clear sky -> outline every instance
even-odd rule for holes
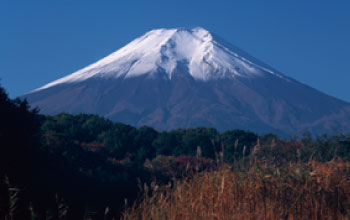
[[[344,0],[253,0],[217,0],[213,1],[205,0],[149,0],[145,1],[127,0],[102,1],[72,0],[49,1],[45,0],[1,0],[0,5],[0,82],[6,89],[11,97],[15,97],[75,71],[113,52],[132,40],[155,28],[193,27],[201,26],[218,35],[278,70],[286,75],[326,93],[350,102],[350,0]]]

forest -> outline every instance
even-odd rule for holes
[[[231,218],[207,218],[203,216],[188,218],[181,216],[171,217],[162,215],[154,216],[144,214],[158,205],[148,199],[156,197],[159,202],[164,194],[173,195],[175,186],[185,187],[185,183],[196,185],[214,175],[221,181],[218,185],[226,183],[222,178],[226,171],[230,171],[226,178],[231,179],[231,183],[243,181],[254,183],[250,174],[262,173],[266,176],[274,176],[279,167],[285,178],[288,173],[283,167],[293,166],[308,171],[304,180],[292,182],[300,187],[308,182],[315,169],[336,161],[340,168],[341,181],[349,182],[350,134],[340,134],[313,136],[308,133],[298,137],[283,140],[274,134],[259,135],[249,131],[235,130],[220,132],[213,128],[202,127],[167,131],[159,131],[147,126],[136,128],[132,126],[111,121],[97,115],[60,113],[54,116],[40,114],[40,109],[31,109],[25,100],[9,98],[4,88],[0,87],[0,219],[35,219],[39,220],[84,219],[228,219]],[[333,217],[348,216],[349,190],[339,183],[330,191],[339,190],[336,211]],[[274,219],[266,217],[275,206],[259,207],[259,212],[265,213],[265,219]],[[287,179],[276,178],[275,186],[290,181],[294,176]],[[296,219],[284,214],[275,219]],[[267,204],[263,196],[256,200],[260,204]],[[237,179],[237,172],[247,174]],[[218,203],[218,207],[225,207],[228,203]],[[170,196],[174,204],[179,201]],[[317,203],[311,199],[310,207]],[[273,190],[266,186],[265,190]],[[167,200],[162,204],[166,204],[171,200]],[[192,187],[185,190],[194,190]],[[163,191],[159,192],[159,186]]]

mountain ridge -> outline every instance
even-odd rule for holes
[[[325,94],[282,74],[240,49],[230,44],[202,28],[187,29],[180,28],[176,29],[159,29],[148,32],[110,55],[74,73],[46,85],[23,96],[34,107],[39,107],[43,113],[53,114],[65,111],[71,113],[95,113],[114,120],[137,126],[148,125],[160,130],[203,126],[214,127],[221,131],[235,128],[252,130],[259,133],[273,132],[285,135],[295,135],[307,130],[316,133],[333,132],[340,129],[349,130],[350,126],[350,104]]]

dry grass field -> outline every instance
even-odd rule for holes
[[[289,163],[277,167],[271,163],[255,161],[228,166],[224,164],[209,171],[196,173],[166,186],[159,186],[154,183],[149,186],[144,186],[144,196],[137,202],[123,213],[123,220],[211,220],[236,220],[249,219],[253,220],[296,219],[350,219],[350,163],[335,159],[324,163],[314,161]]]

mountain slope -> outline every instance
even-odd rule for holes
[[[108,56],[93,64],[72,74],[48,84],[23,96],[35,107],[39,107],[43,113],[55,114],[63,111],[73,113],[96,113],[107,117],[113,120],[127,123],[138,126],[147,125],[160,129],[169,129],[185,127],[210,126],[222,130],[238,128],[243,129],[249,129],[260,133],[267,132],[275,132],[285,135],[291,135],[307,130],[317,133],[330,132],[340,129],[348,130],[350,123],[350,104],[324,94],[285,76],[258,60],[201,28],[189,29],[160,29],[151,31]]]

